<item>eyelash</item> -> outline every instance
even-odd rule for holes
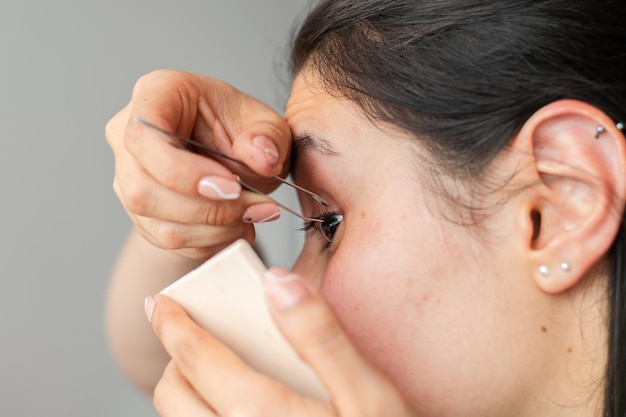
[[[323,220],[323,222],[319,222],[309,221],[305,222],[304,227],[300,229],[308,233],[321,235],[326,241],[325,249],[331,245],[337,229],[343,220],[343,216],[332,211],[324,211],[313,218]],[[331,231],[327,228],[334,228],[335,232],[330,235]]]

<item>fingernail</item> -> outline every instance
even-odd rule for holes
[[[241,185],[235,180],[217,176],[209,176],[201,179],[198,185],[198,193],[207,198],[215,200],[233,200],[239,198],[241,191]]]
[[[252,143],[256,148],[262,151],[264,158],[268,161],[271,166],[275,166],[277,163],[279,158],[279,154],[275,144],[265,136],[257,136],[253,138]]]
[[[300,276],[283,269],[274,267],[266,271],[263,282],[265,291],[276,307],[280,310],[286,310],[295,306],[311,294],[309,290]]]
[[[146,316],[149,322],[151,322],[155,306],[155,302],[153,296],[149,296],[145,298],[144,303],[144,308]]]
[[[243,221],[247,223],[260,223],[269,222],[275,220],[279,218],[281,213],[279,207],[272,203],[263,203],[250,206],[246,211],[243,216]]]

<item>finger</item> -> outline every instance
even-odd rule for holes
[[[275,393],[286,393],[286,388],[253,370],[228,348],[192,321],[182,308],[166,296],[158,295],[153,298],[153,313],[146,312],[151,319],[154,331],[184,376],[205,401],[209,404],[221,415],[227,415],[234,410],[242,411],[247,407],[267,408],[277,398]]]
[[[210,177],[203,180],[203,187],[208,189],[203,193],[211,197],[192,197],[184,195],[163,186],[136,165],[127,167],[115,177],[114,189],[127,212],[146,217],[151,217],[179,223],[213,225],[219,226],[226,225],[232,225],[243,220],[245,211],[252,205],[273,202],[270,198],[254,193],[246,191],[239,191],[236,199],[220,199],[220,193],[224,194],[229,191],[223,186],[222,177]]]
[[[127,105],[108,121],[105,127],[105,137],[109,145],[113,151],[116,157],[123,145],[124,130],[126,126],[130,110],[130,106]]]
[[[186,136],[191,134],[196,123],[198,112],[198,105],[201,95],[199,90],[195,85],[193,74],[170,70],[157,70],[142,76],[136,83],[132,93],[131,108],[128,113],[125,129],[132,131],[141,126],[132,119],[138,117],[147,120],[166,130],[176,132]]]
[[[241,191],[236,199],[221,199],[223,194],[230,191],[223,186],[223,177],[210,177],[202,179],[201,184],[205,189],[202,197],[191,197],[180,194],[161,185],[153,178],[127,153],[121,152],[116,160],[116,175],[114,181],[114,189],[125,209],[132,218],[138,216],[163,220],[175,223],[221,226],[230,225],[242,227],[241,221],[247,218],[249,223],[274,220],[280,216],[280,210],[269,197],[246,191]],[[167,225],[163,231],[168,236],[177,229]],[[205,229],[195,231],[194,236],[201,236]],[[177,245],[159,244],[160,247],[171,247]],[[194,231],[183,231],[187,236]],[[145,236],[151,233],[141,233]],[[176,237],[182,237],[179,232]],[[239,184],[235,183],[239,191]],[[196,247],[203,244],[195,244]]]
[[[264,103],[249,96],[229,85],[220,81],[199,76],[198,81],[202,93],[201,97],[209,101],[209,106],[199,106],[199,118],[206,121],[215,139],[219,142],[220,138],[230,137],[230,146],[226,151],[232,150],[234,156],[242,161],[255,172],[265,177],[287,173],[292,141],[291,133],[288,123],[275,111]]]
[[[275,113],[269,113],[258,108],[253,114],[257,117],[249,121],[250,125],[236,135],[233,147],[233,154],[254,171],[265,177],[273,175],[282,175],[288,173],[291,150],[292,139],[290,130],[287,123]],[[247,110],[251,112],[255,110]]]
[[[230,243],[238,239],[244,239],[250,242],[254,240],[254,229],[252,225],[243,223],[230,226],[192,225],[166,221],[154,218],[146,218],[139,216],[133,216],[132,219],[136,228],[143,237],[154,245],[163,249],[174,251],[184,249],[195,249],[210,248],[213,252],[218,246]]]
[[[340,416],[367,415],[403,415],[406,407],[400,396],[390,382],[361,355],[346,334],[338,319],[322,298],[311,290],[301,277],[279,268],[272,268],[265,274],[264,285],[274,318],[282,332],[298,353],[315,371],[329,391]]]
[[[219,177],[225,181],[229,179],[233,187],[237,186],[234,173],[221,163],[208,157],[191,152],[185,149],[181,149],[171,142],[169,138],[162,133],[144,126],[132,130],[132,133],[127,133],[125,144],[126,148],[144,170],[160,184],[183,195],[198,197],[202,196],[203,189],[202,184],[203,179]]]
[[[198,185],[202,178],[211,175],[232,178],[232,172],[218,162],[176,147],[173,143],[174,139],[156,130],[135,121],[136,116],[147,120],[163,129],[187,136],[207,122],[203,119],[198,120],[198,109],[202,95],[194,81],[197,77],[192,74],[177,71],[159,70],[141,77],[136,84],[132,96],[130,110],[125,113],[128,117],[124,129],[124,143],[126,148],[145,170],[159,182],[167,187],[185,195],[198,196]],[[208,123],[213,123],[215,119],[209,110],[206,115],[209,119]],[[224,102],[230,98],[225,96]]]
[[[190,417],[217,417],[217,415],[210,406],[206,404],[184,377],[176,365],[172,360],[166,368],[154,391],[153,400],[154,405],[161,417],[177,417],[181,416]]]
[[[242,160],[254,171],[265,177],[286,173],[288,168],[284,162],[289,161],[291,142],[291,133],[288,125],[282,117],[267,105],[241,92],[228,84],[218,80],[194,74],[171,71],[157,71],[143,77],[137,84],[133,93],[133,109],[130,116],[139,116],[163,128],[195,139],[210,145],[225,153]],[[132,121],[128,126],[127,138],[140,135],[135,130],[141,129]],[[230,164],[226,162],[225,165],[238,174],[244,174],[240,166]],[[268,139],[253,141],[256,137]]]
[[[146,314],[151,321],[155,332],[172,358],[181,373],[202,399],[207,403],[221,416],[240,416],[257,415],[283,417],[299,415],[303,416],[336,417],[332,404],[319,402],[296,394],[280,383],[252,369],[224,345],[194,323],[180,306],[167,297],[158,295],[146,300]]]

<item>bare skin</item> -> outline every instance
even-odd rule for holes
[[[611,126],[609,117],[586,103],[564,101],[552,103],[536,113],[489,169],[491,184],[514,178],[495,193],[467,193],[485,208],[505,200],[476,228],[448,221],[445,203],[429,188],[428,171],[419,165],[429,156],[404,132],[368,121],[353,104],[318,87],[314,75],[306,72],[296,78],[284,119],[267,111],[271,123],[286,123],[292,135],[274,140],[280,155],[285,155],[292,137],[297,151],[293,174],[300,184],[319,194],[331,204],[325,214],[307,198],[301,201],[305,215],[343,216],[333,230],[330,244],[317,230],[309,234],[294,270],[301,278],[281,285],[266,279],[266,291],[276,321],[302,357],[316,370],[333,396],[330,403],[319,403],[301,397],[244,365],[208,333],[194,325],[182,310],[164,296],[150,299],[148,311],[155,332],[172,358],[155,392],[155,403],[162,416],[173,416],[181,410],[196,410],[198,415],[417,416],[599,416],[605,363],[605,275],[597,271],[619,226],[626,190],[626,152],[622,133],[609,127],[601,142],[592,140],[596,125]],[[200,251],[193,244],[201,240],[180,241],[168,248],[151,227],[164,216],[159,212],[141,214],[156,219],[136,227],[145,238],[132,237],[114,276],[109,311],[126,308],[117,303],[125,293],[147,294],[195,265],[185,257],[146,248],[149,239],[169,250],[187,255],[208,254],[242,233],[249,225],[235,219],[213,230],[228,230],[213,247],[209,228]],[[119,360],[131,375],[149,391],[166,361],[161,350],[135,370],[131,360]],[[211,210],[211,200],[195,195],[201,174],[190,172],[168,188],[197,200],[199,209]],[[136,329],[122,329],[111,314],[112,343],[123,358]],[[241,218],[256,196],[245,196],[233,202],[213,201]],[[120,161],[131,159],[119,144],[126,133],[122,129],[108,134]],[[120,163],[116,173],[119,182],[129,181],[134,174]],[[180,158],[172,149],[162,148],[162,158]],[[156,340],[146,338],[143,352],[152,352]],[[553,272],[546,277],[537,271],[545,263]],[[541,229],[537,231],[532,214],[541,213]],[[176,224],[194,224],[187,212]],[[244,159],[245,149],[233,145],[233,152]],[[571,262],[569,270],[558,269],[563,261]],[[126,110],[121,119],[133,117],[133,110]],[[155,372],[145,371],[153,358]],[[176,199],[164,204],[176,207]]]

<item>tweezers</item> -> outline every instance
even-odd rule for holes
[[[174,138],[181,142],[170,140],[168,141],[176,147],[195,153],[192,149],[182,144],[191,145],[196,148],[206,151],[213,155],[220,157],[238,164],[246,168],[250,169],[244,162],[228,155],[216,149],[188,137],[163,129],[144,119],[139,117],[134,117],[135,121],[147,127],[155,130],[165,135],[169,138]],[[322,219],[308,217],[284,205],[265,193],[245,182],[238,176],[236,176],[237,182],[244,188],[250,191],[270,198],[278,207],[306,221],[323,223]],[[291,187],[308,195],[319,204],[324,206],[328,206],[327,202],[323,200],[320,196],[296,184],[278,176],[274,175],[271,178],[281,183]]]

